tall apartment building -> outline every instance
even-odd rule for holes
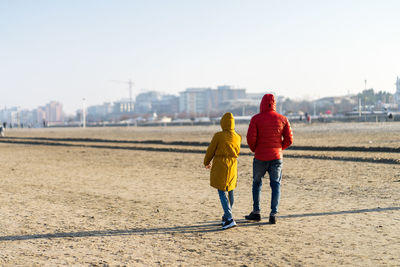
[[[52,101],[51,102],[47,104],[44,108],[46,116],[45,117],[47,122],[52,123],[63,123],[64,121],[63,107],[61,103],[60,102]]]
[[[187,88],[186,91],[180,93],[179,106],[179,111],[194,115],[197,114],[203,114],[208,112],[212,108],[212,104],[213,94],[211,88]]]
[[[180,93],[180,107],[179,111],[184,112],[191,115],[206,115],[213,111],[218,111],[225,103],[233,100],[244,99],[246,98],[246,89],[235,89],[230,86],[223,85],[225,86],[218,86],[217,89],[207,88],[189,88],[185,91]]]

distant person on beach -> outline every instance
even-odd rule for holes
[[[221,119],[220,123],[222,131],[215,133],[207,150],[204,160],[204,165],[207,169],[211,168],[210,177],[210,185],[218,190],[219,196],[224,213],[222,217],[222,229],[227,229],[236,226],[236,223],[233,218],[232,213],[232,207],[234,203],[234,190],[237,185],[237,158],[240,152],[241,136],[235,132],[235,122],[232,113],[225,113]],[[227,199],[226,192],[229,194]]]
[[[3,125],[0,125],[0,137],[4,137],[5,136],[4,131]]]
[[[269,175],[271,191],[271,211],[269,217],[269,223],[276,224],[276,215],[278,211],[280,196],[280,186],[282,175],[282,169],[283,161],[282,156],[282,151],[290,146],[293,142],[293,137],[291,128],[288,119],[284,116],[276,112],[276,103],[273,94],[267,94],[262,97],[260,108],[260,112],[252,117],[249,126],[247,134],[247,142],[251,151],[255,152],[253,163],[253,183],[252,187],[253,203],[253,211],[248,215],[244,217],[248,220],[252,220],[257,221],[261,220],[260,207],[260,195],[262,184],[262,179],[267,171]]]

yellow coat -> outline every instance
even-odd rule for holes
[[[210,185],[217,189],[225,191],[230,191],[236,188],[237,182],[237,158],[240,152],[241,136],[235,132],[235,122],[232,113],[226,113],[221,119],[221,125],[222,131],[218,132],[214,135],[210,144],[208,147],[204,160],[204,165],[207,166],[213,159],[210,175]]]

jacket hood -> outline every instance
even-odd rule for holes
[[[220,124],[222,129],[230,131],[230,130],[234,130],[235,126],[235,123],[234,118],[232,113],[228,112],[229,113],[225,113],[221,119]]]
[[[276,104],[275,100],[274,95],[270,94],[265,94],[262,99],[262,100],[260,104],[260,112],[270,111],[271,110],[276,111]]]

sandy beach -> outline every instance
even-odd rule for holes
[[[262,221],[254,223],[243,219],[251,210],[252,156],[245,142],[247,125],[237,125],[237,130],[243,137],[243,153],[238,160],[238,184],[233,212],[238,227],[224,231],[219,228],[222,211],[216,190],[209,186],[209,171],[202,166],[206,146],[200,142],[209,142],[220,126],[91,128],[7,129],[5,137],[0,139],[0,215],[0,266],[275,266],[399,266],[400,232],[400,123],[331,123],[327,124],[294,124],[294,149],[285,150],[280,210],[277,225],[270,225],[268,221],[270,190],[267,176],[262,191]]]

